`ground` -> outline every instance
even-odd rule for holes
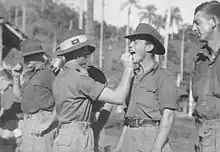
[[[193,119],[183,114],[178,113],[173,126],[172,131],[170,135],[170,140],[173,152],[195,152],[194,149],[194,145],[196,141],[196,132],[194,123]],[[118,142],[122,130],[123,118],[122,114],[120,115],[111,115],[107,124],[104,131],[105,135],[102,134],[100,143],[101,147],[104,147],[104,152],[110,152],[115,147]]]

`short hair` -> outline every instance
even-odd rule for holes
[[[0,77],[4,77],[6,80],[11,81],[13,80],[12,71],[8,69],[1,69],[0,72]]]
[[[207,15],[213,15],[219,19],[220,19],[220,2],[218,1],[208,1],[210,2],[205,2],[196,7],[194,14],[194,15],[198,13],[200,11],[205,11],[203,12],[207,13]]]
[[[89,46],[85,46],[83,47],[78,49],[74,51],[64,54],[66,61],[67,61],[78,58],[79,57],[84,57],[85,55],[92,54],[91,49],[90,51]]]

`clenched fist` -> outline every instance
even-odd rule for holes
[[[14,77],[19,77],[21,74],[23,70],[23,68],[22,64],[18,63],[12,68],[12,73]]]
[[[133,61],[133,57],[132,56],[129,52],[125,52],[127,53],[122,54],[121,59],[121,61],[124,67],[128,69],[133,69],[133,64],[134,66]]]

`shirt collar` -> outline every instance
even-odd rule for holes
[[[79,65],[78,65],[76,61],[69,61],[71,62],[67,62],[64,67],[64,68],[67,67],[65,68],[70,68],[75,70],[79,72],[80,72],[81,75],[88,75],[88,71],[83,67]]]
[[[209,49],[206,43],[205,45],[204,45],[200,48],[203,50],[199,53],[201,53],[208,57],[208,58],[210,62],[209,61],[209,66],[212,66],[216,61],[219,57],[220,53],[220,48],[218,52],[213,55],[210,54]]]
[[[137,74],[139,73],[145,75],[152,74],[150,73],[154,74],[156,70],[159,66],[160,65],[156,62],[155,61],[151,68],[146,71],[144,71],[144,66],[141,62],[139,65],[139,70]]]

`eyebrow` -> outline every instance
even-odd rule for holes
[[[193,20],[193,24],[198,24],[199,22],[199,20]]]

